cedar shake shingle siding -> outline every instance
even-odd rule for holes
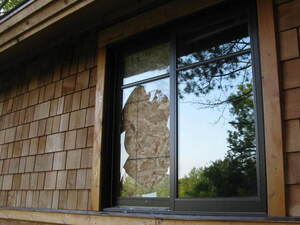
[[[280,65],[282,78],[283,114],[285,134],[285,151],[286,173],[287,208],[289,216],[300,216],[300,178],[299,180],[300,168],[299,164],[300,156],[300,47],[299,43],[300,37],[300,16],[299,12],[300,8],[300,0],[295,0],[279,5],[277,8],[277,16],[279,44],[279,51]]]
[[[0,206],[9,206],[33,208],[76,209],[89,210],[90,194],[91,158],[93,143],[96,66],[95,62],[96,46],[96,34],[89,34],[76,41],[69,40],[54,48],[46,50],[41,55],[17,66],[22,69],[12,73],[13,68],[1,72],[2,76],[16,76],[17,83],[12,83],[11,87],[0,93]]]

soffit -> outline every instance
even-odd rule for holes
[[[0,66],[3,67],[12,63],[15,64],[17,61],[35,54],[48,47],[66,38],[94,28],[96,30],[118,22],[149,9],[172,0],[108,0],[36,0],[31,2],[19,11],[7,16],[0,21]]]

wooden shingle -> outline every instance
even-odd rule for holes
[[[52,102],[48,101],[47,102],[40,104],[38,104],[35,108],[34,120],[38,120],[43,119],[49,117],[50,111],[50,103]],[[47,90],[46,93],[49,93],[50,91],[51,90]],[[47,100],[49,100],[48,98]]]
[[[52,199],[53,191],[40,191],[39,198],[39,205],[38,203],[39,208],[51,208],[52,203]]]
[[[66,161],[66,152],[56,152],[58,153],[54,153],[54,159],[53,166],[53,170],[63,170],[65,169]]]
[[[69,129],[71,130],[76,129],[83,128],[85,124],[86,113],[86,109],[81,109],[83,110],[76,111],[71,113],[70,118],[70,122]]]
[[[46,147],[45,152],[53,152],[63,150],[64,146],[64,144],[65,134],[63,133],[57,133],[59,134],[55,134],[47,136]]]
[[[39,155],[36,156],[35,171],[39,172],[42,171],[50,171],[52,169],[53,159],[53,153],[49,154],[45,154]]]
[[[69,189],[75,189],[76,187],[76,186],[77,170],[68,170],[67,173],[67,181],[66,188]]]
[[[86,169],[79,169],[81,170],[77,170],[76,186],[76,189],[85,189],[86,175]]]
[[[65,170],[61,170],[63,171],[58,171],[57,174],[57,180],[56,189],[66,189],[67,179],[67,171]]]
[[[80,210],[87,210],[88,208],[88,190],[78,190],[77,201],[77,209]]]
[[[23,173],[25,174],[21,174],[21,187],[19,187],[23,190],[27,190],[29,189],[30,179],[30,173]]]
[[[81,150],[71,150],[67,152],[67,158],[66,165],[66,169],[76,169],[80,168],[81,156]]]
[[[69,124],[69,120],[70,114],[69,113],[61,115],[60,125],[59,130],[60,132],[67,131],[68,129]]]
[[[72,111],[75,111],[80,109],[81,96],[81,92],[79,91],[73,94],[72,105]]]
[[[38,151],[38,146],[39,138],[34,138],[30,139],[30,146],[29,155],[36,155]]]
[[[76,90],[80,90],[88,88],[89,82],[89,72],[87,69],[86,71],[80,72],[77,77],[76,84]]]
[[[282,60],[286,60],[300,56],[299,55],[299,50],[298,41],[297,34],[298,36],[297,29],[293,29],[291,30],[285,31],[280,33],[280,59]]]
[[[66,77],[63,81],[62,88],[62,95],[64,95],[72,93],[75,89],[76,76],[71,76],[67,78]]]
[[[77,190],[69,190],[67,193],[68,196],[67,201],[67,208],[70,209],[76,209],[77,205]]]
[[[87,128],[82,128],[84,129],[78,129],[77,131],[76,138],[77,136],[76,141],[76,148],[84,148],[86,147],[87,139],[87,130],[88,132]]]
[[[52,171],[50,172],[46,172],[45,177],[45,182],[44,189],[50,189],[54,190],[56,187],[57,171]]]
[[[71,130],[73,131],[66,132],[65,144],[64,149],[66,150],[75,149],[76,137],[76,130]]]
[[[63,113],[67,113],[72,111],[73,95],[71,94],[64,97],[64,102]]]
[[[96,108],[92,107],[87,109],[86,117],[86,121],[85,126],[87,127],[92,126],[94,125],[95,109]]]
[[[30,123],[29,132],[29,138],[32,138],[37,136],[38,132],[38,121],[37,121]]]
[[[44,184],[45,176],[45,172],[39,172],[38,174],[37,189],[39,190],[44,189]]]
[[[61,116],[59,115],[54,117],[53,118],[52,133],[56,133],[59,132],[60,124]]]
[[[81,100],[80,107],[81,109],[86,108],[88,107],[89,103],[89,101],[90,89],[86,89],[82,91]]]
[[[26,157],[26,163],[25,172],[32,172],[34,171],[35,163],[35,158],[36,156],[34,155],[32,156],[30,156]]]

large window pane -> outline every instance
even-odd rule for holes
[[[156,45],[150,48],[144,49],[140,51],[127,55],[124,59],[124,75],[123,84],[127,84],[139,81],[157,76],[168,73],[169,71],[169,60],[170,48],[169,43],[164,43],[162,44]]]
[[[179,138],[178,193],[179,197],[234,197],[257,196],[255,123],[252,70],[251,65],[251,56],[249,52],[248,54],[227,58],[178,72]],[[243,41],[249,38],[245,37]]]
[[[169,133],[169,78],[161,80],[130,88],[124,89],[123,94],[122,126],[121,139],[121,159],[120,164],[121,172],[121,197],[169,197],[170,154]]]

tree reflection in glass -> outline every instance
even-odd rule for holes
[[[179,127],[178,131],[179,149],[178,176],[178,197],[232,197],[257,196],[256,171],[256,154],[254,101],[252,84],[253,80],[251,62],[251,53],[244,50],[250,49],[250,40],[248,36],[235,38],[234,33],[231,40],[215,45],[210,45],[206,48],[202,48],[198,51],[186,51],[177,59],[179,68],[178,77],[178,89]]]

